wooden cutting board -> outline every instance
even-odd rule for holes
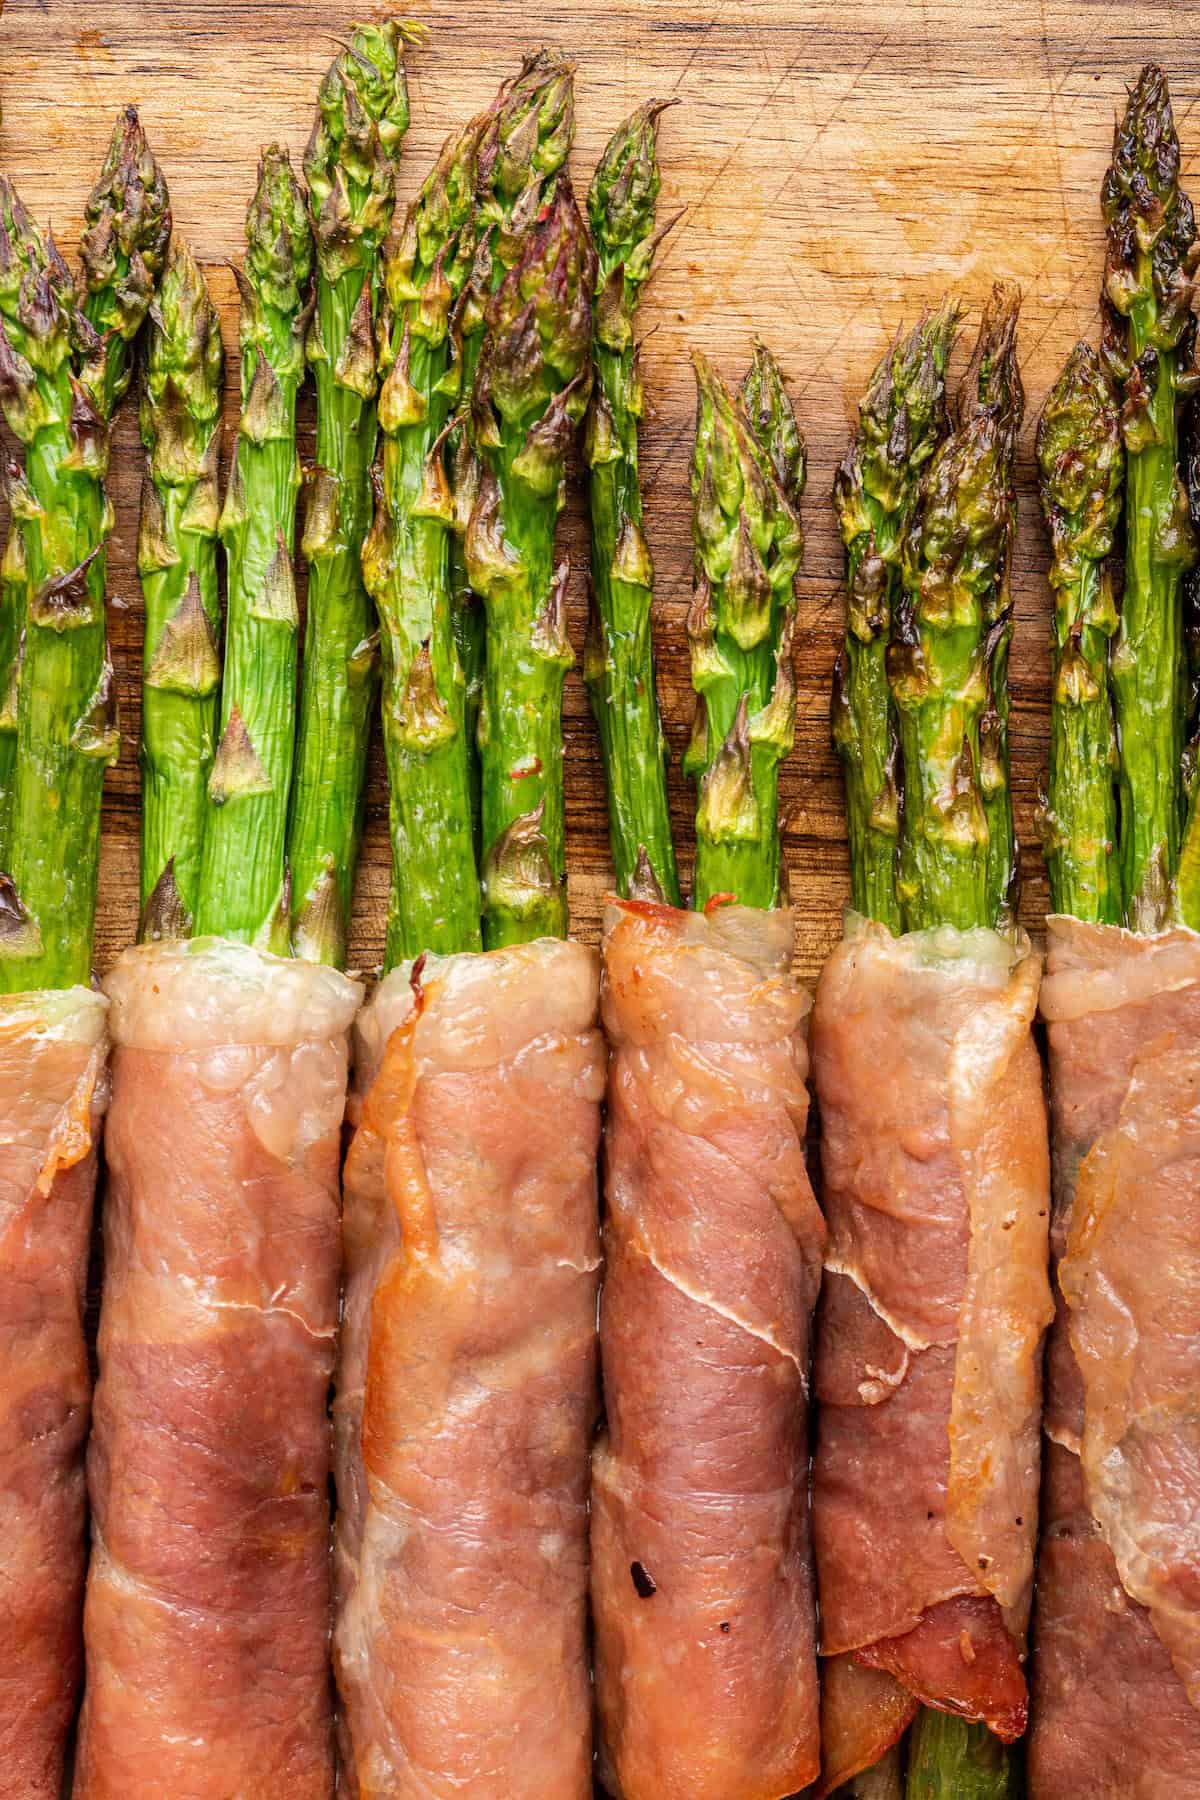
[[[798,920],[798,968],[812,979],[837,936],[848,886],[840,775],[828,738],[828,684],[841,626],[840,551],[828,497],[858,395],[891,335],[950,288],[977,314],[993,278],[1014,277],[1026,292],[1020,344],[1029,405],[1021,456],[1021,520],[1014,579],[1017,624],[1011,671],[1013,763],[1027,924],[1039,928],[1047,894],[1031,820],[1047,740],[1047,554],[1031,478],[1033,429],[1042,400],[1075,338],[1095,332],[1102,239],[1097,196],[1123,86],[1150,57],[1167,66],[1197,201],[1200,189],[1200,6],[1177,1],[1013,0],[985,9],[969,0],[874,3],[757,0],[615,0],[611,5],[407,1],[407,11],[432,29],[430,44],[410,57],[413,117],[399,185],[403,201],[416,191],[444,135],[487,101],[524,52],[546,42],[576,57],[578,133],[572,173],[581,191],[612,128],[642,98],[668,95],[682,102],[662,122],[663,208],[686,204],[687,217],[666,244],[642,310],[649,412],[642,442],[649,535],[656,562],[660,685],[671,747],[681,749],[692,713],[684,625],[690,585],[688,469],[694,399],[688,352],[699,347],[732,379],[740,378],[757,332],[783,361],[811,451],[797,653],[799,708],[796,751],[782,775],[785,848]],[[0,0],[0,163],[70,254],[118,106],[136,102],[171,188],[175,221],[205,265],[222,310],[227,349],[236,346],[235,260],[260,145],[279,139],[300,163],[319,79],[353,17],[392,9],[314,0],[253,4],[224,0]],[[115,433],[112,487],[117,519],[109,554],[112,641],[120,688],[124,750],[107,788],[97,953],[102,968],[134,937],[137,909],[140,594],[133,560],[142,458],[129,405]],[[567,681],[566,717],[569,890],[576,932],[593,941],[609,872],[602,770],[579,672]],[[355,964],[370,969],[381,957],[389,871],[384,766],[377,746],[371,762],[367,830],[351,948]],[[584,638],[587,538],[577,492],[561,529],[572,556],[571,627],[577,649]],[[672,772],[678,844],[690,860],[691,794]],[[225,446],[231,445],[235,405],[230,391]]]

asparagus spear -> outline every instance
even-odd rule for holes
[[[19,677],[28,601],[28,573],[21,514],[29,496],[18,462],[8,458],[3,485],[10,506],[10,526],[0,561],[0,870],[10,867],[12,802],[16,768]]]
[[[555,526],[563,501],[564,463],[572,432],[586,409],[591,379],[591,306],[596,259],[568,179],[562,175],[521,237],[512,264],[486,305],[486,334],[471,398],[471,434],[483,467],[465,538],[466,567],[471,586],[484,599],[487,620],[486,665],[479,725],[485,943],[490,947],[566,933],[561,707],[563,681],[572,656],[563,620],[567,564],[555,565]]]
[[[923,1708],[911,1729],[906,1800],[1016,1800],[1021,1791],[1018,1754],[995,1738],[984,1725],[970,1723],[934,1709]]]
[[[566,160],[574,134],[573,66],[543,51],[527,58],[516,76],[503,85],[485,120],[476,160],[476,205],[468,231],[474,250],[473,272],[458,305],[453,334],[458,343],[459,392],[466,398],[472,391],[483,341],[486,302],[512,264],[527,224],[533,218]],[[455,636],[465,683],[472,805],[478,841],[480,801],[477,727],[483,689],[486,624],[482,598],[473,590],[467,566],[465,537],[479,482],[479,463],[468,431],[460,427],[450,434],[449,451],[454,508],[454,534],[449,552]]]
[[[904,765],[903,820],[898,892],[906,928],[995,926],[1005,920],[1015,858],[1008,776],[1006,666],[1009,626],[1008,571],[1015,520],[1013,462],[1024,402],[1014,345],[1020,295],[1001,284],[992,293],[960,395],[958,423],[933,454],[905,548],[905,586],[886,667],[899,718]],[[941,1794],[1005,1800],[1015,1780],[1013,1754],[983,1727],[923,1708],[909,1742],[907,1800]]]
[[[886,671],[886,649],[901,582],[901,551],[924,467],[946,432],[945,371],[958,325],[958,306],[946,301],[935,315],[924,317],[883,356],[860,405],[858,431],[835,478],[834,499],[846,552],[847,630],[835,671],[832,712],[833,733],[844,767],[853,905],[859,912],[900,931],[901,917],[894,878],[900,815],[897,765],[899,741]]]
[[[119,117],[100,176],[85,206],[85,228],[81,243],[80,291],[84,316],[93,329],[93,341],[85,344],[81,380],[101,418],[109,422],[131,379],[133,346],[155,293],[170,238],[171,224],[166,185],[151,154],[135,108],[128,105]]]
[[[1055,601],[1049,785],[1042,817],[1053,910],[1095,922],[1120,923],[1123,917],[1119,871],[1116,865],[1116,751],[1108,677],[1109,642],[1118,624],[1108,562],[1120,513],[1123,465],[1119,409],[1110,379],[1090,344],[1076,345],[1045,405],[1038,429],[1037,452],[1041,500],[1052,543],[1050,582]]]
[[[619,893],[679,903],[680,896],[667,800],[665,744],[655,689],[652,634],[653,566],[642,528],[642,502],[638,470],[638,426],[642,411],[642,389],[633,327],[641,288],[651,271],[655,251],[669,225],[655,229],[660,179],[656,153],[657,122],[666,102],[647,102],[616,130],[598,165],[589,194],[589,217],[598,256],[593,331],[595,381],[584,450],[590,472],[593,616],[584,669],[605,762],[613,864]]]
[[[887,655],[887,673],[898,718],[904,767],[903,819],[897,892],[906,930],[947,923],[962,928],[998,922],[1006,904],[1015,861],[1007,770],[1007,702],[1005,674],[1009,630],[1008,567],[1015,520],[1012,461],[1024,402],[1014,353],[1019,297],[1014,289],[1000,285],[991,296],[959,398],[959,421],[931,459],[904,551],[904,586]]]
[[[1136,930],[1156,930],[1166,915],[1180,843],[1183,728],[1180,703],[1182,672],[1180,579],[1196,557],[1196,542],[1177,468],[1179,400],[1195,379],[1184,366],[1191,339],[1189,258],[1196,234],[1192,206],[1178,186],[1179,148],[1166,80],[1159,67],[1144,67],[1115,133],[1112,160],[1101,194],[1107,229],[1103,353],[1118,383],[1127,456],[1124,595],[1111,669],[1120,753],[1120,868],[1126,919]]]
[[[697,781],[696,858],[693,905],[700,909],[716,896],[728,894],[747,906],[772,907],[781,897],[777,773],[794,740],[795,695],[791,650],[795,604],[794,583],[804,546],[798,510],[805,479],[805,452],[776,363],[760,344],[747,387],[736,401],[706,361],[697,355],[698,416],[692,475],[697,582],[687,624],[698,705],[683,769]]]
[[[142,745],[141,935],[187,935],[195,909],[215,736],[221,619],[217,581],[218,469],[223,361],[220,322],[202,273],[185,244],[174,239],[157,304],[151,308],[140,416],[150,473],[144,485],[138,559],[145,603]]]
[[[264,153],[247,219],[246,269],[237,275],[241,299],[242,403],[238,442],[220,523],[228,564],[226,655],[221,700],[221,737],[208,784],[210,807],[205,833],[195,924],[197,934],[222,933],[284,954],[290,939],[284,841],[293,758],[298,620],[292,558],[296,496],[300,482],[295,443],[295,404],[304,371],[304,338],[313,248],[304,195],[293,174],[286,151],[274,145]]]
[[[379,610],[384,664],[383,726],[390,785],[390,818],[394,868],[386,947],[386,967],[423,952],[481,948],[480,899],[474,851],[464,684],[454,635],[449,578],[451,498],[442,456],[454,379],[451,357],[451,313],[470,271],[471,247],[464,232],[473,206],[475,163],[483,121],[475,121],[447,144],[388,249],[380,330],[382,386],[379,411],[384,434],[380,499],[363,557],[365,580]]]
[[[410,28],[391,20],[358,26],[321,83],[317,115],[305,156],[317,258],[316,306],[306,345],[317,391],[316,466],[312,472],[302,547],[309,565],[308,598],[288,846],[292,886],[292,942],[297,955],[339,966],[343,961],[361,831],[363,785],[378,664],[372,640],[374,621],[360,565],[360,552],[371,518],[371,466],[376,444],[376,379],[374,325],[377,302],[377,254],[392,220],[396,165],[410,118],[402,42]]]
[[[104,771],[118,751],[113,675],[106,644],[104,541],[112,523],[104,488],[111,412],[128,384],[132,344],[148,306],[171,231],[166,189],[132,108],[120,118],[99,182],[88,203],[80,281],[76,285],[52,242],[43,239],[8,182],[0,178],[0,407],[26,452],[18,511],[28,586],[17,700],[17,739],[7,866],[15,890],[7,893],[0,939],[0,987],[9,992],[74,985],[90,979]]]
[[[1182,585],[1185,690],[1184,705],[1188,743],[1182,760],[1187,811],[1175,884],[1175,911],[1179,920],[1193,929],[1200,929],[1200,567],[1194,564],[1183,577]],[[1200,397],[1192,396],[1181,419],[1180,464],[1193,532],[1200,542]]]

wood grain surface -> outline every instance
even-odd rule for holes
[[[811,979],[837,936],[848,887],[840,775],[828,738],[828,684],[841,626],[840,553],[828,495],[859,392],[892,333],[950,288],[970,307],[972,325],[993,277],[1014,277],[1025,292],[1020,348],[1029,404],[1021,452],[1021,520],[1015,567],[1016,633],[1011,669],[1013,756],[1026,923],[1038,929],[1047,895],[1031,821],[1047,737],[1046,548],[1032,484],[1032,432],[1043,397],[1074,340],[1095,332],[1102,243],[1097,196],[1123,85],[1152,56],[1169,70],[1188,170],[1200,189],[1200,7],[1177,0],[1010,0],[985,9],[975,0],[818,4],[808,0],[616,0],[609,5],[407,1],[406,12],[431,27],[430,44],[410,57],[413,116],[400,181],[401,200],[413,195],[447,131],[483,105],[525,51],[546,42],[576,57],[578,133],[571,171],[583,191],[608,134],[633,106],[651,94],[680,100],[661,126],[664,206],[687,205],[642,305],[649,414],[642,439],[649,534],[657,568],[656,630],[665,721],[677,754],[691,716],[684,620],[691,580],[687,479],[694,402],[688,352],[698,347],[739,379],[756,332],[774,348],[786,369],[811,452],[797,654],[799,713],[796,750],[781,777],[786,855],[798,921],[798,968]],[[0,19],[0,159],[28,204],[73,255],[84,204],[120,104],[136,102],[171,188],[175,221],[205,265],[222,310],[227,349],[236,346],[235,259],[260,146],[279,139],[300,162],[320,77],[353,17],[389,9],[305,0],[263,5],[217,0],[6,0]],[[141,601],[133,559],[142,458],[130,405],[116,428],[112,485],[117,520],[110,551],[111,634],[120,687],[123,751],[107,788],[97,953],[104,968],[136,930]],[[574,929],[593,939],[609,874],[602,770],[578,670],[566,694],[568,856]],[[384,767],[377,746],[371,761],[367,831],[351,948],[355,965],[370,969],[381,957],[389,864]],[[561,530],[572,554],[571,627],[577,650],[584,636],[587,541],[577,487]],[[671,782],[684,865],[691,855],[691,795],[674,769]],[[231,446],[235,398],[230,390],[225,447]]]

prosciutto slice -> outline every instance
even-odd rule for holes
[[[819,1284],[824,1229],[804,1164],[807,997],[791,979],[792,915],[727,907],[704,916],[631,901],[610,907],[605,924],[603,1013],[613,1053],[608,1092],[606,1259],[600,1330],[608,1426],[594,1454],[592,1584],[602,1780],[622,1800],[775,1800],[807,1785],[818,1772],[818,1709],[809,1521],[807,1417],[810,1319]]]
[[[591,1800],[592,1740],[586,1615],[588,1458],[597,1410],[596,1303],[600,1251],[595,1168],[606,1055],[597,1025],[597,957],[574,943],[551,941],[426,961],[387,976],[359,1028],[357,1128],[346,1165],[344,1322],[335,1409],[338,1496],[336,1664],[345,1791],[372,1800]]]
[[[1048,922],[1048,971],[1041,1002],[1049,1033],[1055,1170],[1053,1242],[1062,1297],[1048,1361],[1047,1463],[1037,1600],[1030,1780],[1034,1800],[1065,1800],[1077,1794],[1197,1800],[1200,1784],[1200,935],[1181,929],[1146,938],[1057,916]]]
[[[0,998],[0,1795],[6,1800],[57,1800],[62,1787],[64,1750],[75,1705],[81,1664],[81,1625],[85,1552],[84,1448],[88,1428],[90,1384],[83,1328],[84,1297],[96,1166],[95,1141],[106,1096],[106,1001],[81,987]]]
[[[871,1707],[856,1706],[857,1683],[827,1663],[825,1729],[842,1775],[866,1766],[883,1750],[887,1721],[898,1735],[908,1718],[903,1695],[988,1724],[1002,1739],[1016,1739],[1025,1728],[1027,1705],[1023,1666],[1037,1520],[1042,1335],[1052,1313],[1048,1280],[1049,1157],[1041,1069],[1031,1032],[1041,970],[1026,938],[946,929],[895,938],[883,927],[852,917],[818,985],[813,1037],[829,1241],[816,1337],[815,1380],[820,1409],[814,1473],[814,1530],[824,1656],[878,1669],[900,1692],[878,1689]]]
[[[94,1429],[87,1460],[94,1533],[85,1615],[87,1673],[74,1792],[78,1800],[122,1800],[155,1793],[176,1800],[328,1800],[334,1789],[333,1728],[328,1662],[330,1617],[328,1393],[337,1320],[339,1249],[338,1172],[350,1025],[360,999],[359,986],[331,969],[274,958],[242,945],[211,939],[140,947],[124,954],[107,980],[115,1050],[106,1148],[110,1177],[104,1213],[105,1270]]]

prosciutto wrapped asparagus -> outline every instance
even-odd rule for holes
[[[328,1396],[338,1305],[338,1171],[349,1031],[361,990],[338,972],[218,939],[152,944],[126,953],[107,980],[116,1048],[107,1147],[110,1178],[105,1211],[105,1271],[94,1431],[88,1457],[94,1533],[85,1625],[89,1669],[74,1792],[91,1800],[150,1790],[205,1800],[230,1793],[326,1800],[334,1788],[328,1683]]]
[[[0,1423],[0,1515],[5,1535],[0,1584],[6,1658],[0,1692],[0,1793],[12,1800],[57,1800],[61,1788],[63,1752],[72,1718],[81,1664],[80,1616],[85,1562],[85,1499],[83,1461],[91,1398],[83,1325],[84,1289],[89,1248],[98,1128],[106,1096],[106,1001],[87,987],[5,996],[0,1002],[0,1092],[4,1097],[3,1151],[0,1155],[0,1337],[5,1375]]]
[[[622,1800],[775,1800],[807,1784],[818,1768],[815,1639],[807,1493],[809,1332],[824,1233],[804,1166],[806,997],[791,979],[792,916],[781,907],[775,776],[793,738],[791,639],[805,455],[780,375],[761,346],[740,401],[699,361],[699,419],[695,464],[697,591],[689,624],[699,702],[690,763],[700,785],[696,912],[664,903],[676,895],[650,649],[651,566],[640,523],[633,312],[656,245],[656,107],[647,106],[618,130],[598,168],[590,199],[598,251],[597,384],[588,434],[594,550],[603,567],[587,672],[609,779],[614,862],[622,895],[605,916],[603,1017],[612,1050],[605,1160],[607,1200],[601,1342],[607,1421],[593,1459],[592,1584],[601,1781]]]
[[[1042,1333],[1051,1313],[1046,1275],[1049,1168],[1041,1070],[1032,1036],[1041,964],[1023,935],[1006,923],[1013,849],[1007,790],[1007,574],[1013,523],[1012,462],[1023,402],[1015,359],[1016,296],[998,289],[985,316],[953,430],[944,416],[944,371],[955,319],[947,309],[897,344],[876,374],[837,494],[850,561],[850,632],[835,697],[835,735],[853,779],[855,895],[883,919],[854,914],[818,985],[813,1034],[829,1244],[815,1349],[819,1422],[814,1474],[814,1518],[823,1654],[823,1794],[875,1763],[925,1703],[1011,1742],[1026,1728],[1024,1645],[1031,1598],[1037,1511]],[[1009,1792],[1005,1760],[986,1748],[974,1758],[968,1725],[919,1736],[910,1756],[909,1793],[948,1792],[939,1764],[982,1796]],[[903,743],[904,793],[900,851],[894,748]],[[888,692],[879,688],[869,646],[883,636]]]
[[[293,757],[298,623],[291,559],[298,485],[294,411],[303,373],[313,242],[306,199],[280,149],[266,151],[248,218],[242,318],[242,408],[235,461],[220,524],[228,561],[229,595],[223,681],[197,539],[216,525],[214,433],[220,398],[219,325],[195,263],[177,256],[154,324],[145,415],[155,493],[143,516],[142,565],[148,584],[146,809],[156,820],[141,943],[121,958],[106,982],[116,1023],[96,1421],[87,1464],[95,1530],[85,1618],[87,1677],[74,1789],[77,1800],[162,1791],[177,1800],[332,1800],[336,1777],[329,1653],[331,1614],[329,1394],[338,1316],[340,1158],[350,1029],[362,990],[333,966],[345,944],[336,853],[294,922],[300,960],[286,956],[292,926],[286,838]],[[398,26],[361,27],[322,84],[323,155],[352,127],[354,171],[369,170],[371,229],[391,201],[391,162],[407,110]],[[358,750],[324,767],[330,797],[357,811]],[[350,174],[336,223],[345,256],[361,226],[361,187]],[[171,455],[155,457],[157,406],[166,396]],[[213,756],[211,698],[219,679],[221,735]],[[198,804],[196,762],[212,764]],[[347,827],[338,840],[352,858],[356,832]],[[312,812],[301,829],[311,852]]]
[[[0,868],[0,1092],[3,1096],[0,1168],[0,1331],[3,1377],[0,1471],[0,1795],[6,1800],[58,1800],[80,1673],[85,1539],[84,1453],[91,1389],[82,1323],[99,1126],[106,1095],[106,1001],[90,987],[103,778],[118,746],[105,629],[105,540],[112,520],[105,490],[109,425],[128,386],[133,345],[155,290],[170,229],[166,189],[132,108],[119,118],[101,177],[87,205],[80,273],[73,278],[51,240],[43,238],[7,181],[0,182],[0,405],[26,456],[7,470],[12,525],[3,568],[4,623],[0,651]]]
[[[336,1651],[343,1786],[371,1800],[589,1800],[592,1778],[591,1696],[587,1657],[587,1492],[597,1401],[596,1306],[600,1248],[595,1168],[604,1073],[595,954],[565,940],[559,702],[568,659],[553,541],[564,458],[589,382],[591,247],[561,167],[572,138],[572,71],[538,57],[503,89],[491,111],[448,144],[388,252],[380,416],[386,434],[381,498],[364,562],[381,617],[394,870],[387,974],[360,1024],[355,1134],[346,1167],[345,1313],[335,1406],[338,1497]],[[455,456],[468,575],[487,618],[480,740],[484,931],[474,857],[466,698],[452,611],[445,442],[457,330],[469,307],[487,320],[472,395],[470,441]]]
[[[1200,470],[1188,453],[1189,495],[1178,479],[1178,389],[1191,318],[1184,272],[1195,224],[1178,182],[1179,153],[1164,76],[1144,69],[1117,133],[1103,200],[1109,229],[1105,360],[1079,345],[1049,399],[1038,431],[1039,474],[1053,548],[1054,676],[1046,844],[1053,903],[1041,1007],[1048,1026],[1055,1178],[1052,1242],[1060,1300],[1047,1363],[1046,1450],[1036,1614],[1030,1790],[1036,1800],[1064,1800],[1083,1791],[1112,1800],[1200,1796],[1200,1436],[1194,1386],[1200,1346],[1200,1179],[1195,1128],[1200,1058],[1200,926],[1195,758],[1185,832],[1180,692],[1186,692],[1180,574],[1194,558]],[[1119,619],[1109,567],[1125,478],[1125,590]]]
[[[613,1049],[606,1142],[606,1266],[600,1328],[608,1425],[593,1458],[592,1577],[602,1781],[624,1800],[683,1795],[775,1800],[806,1784],[818,1767],[815,1636],[807,1492],[809,1335],[824,1233],[804,1165],[806,996],[790,978],[791,912],[723,906],[707,916],[629,900],[609,908],[604,939],[604,1022]]]

